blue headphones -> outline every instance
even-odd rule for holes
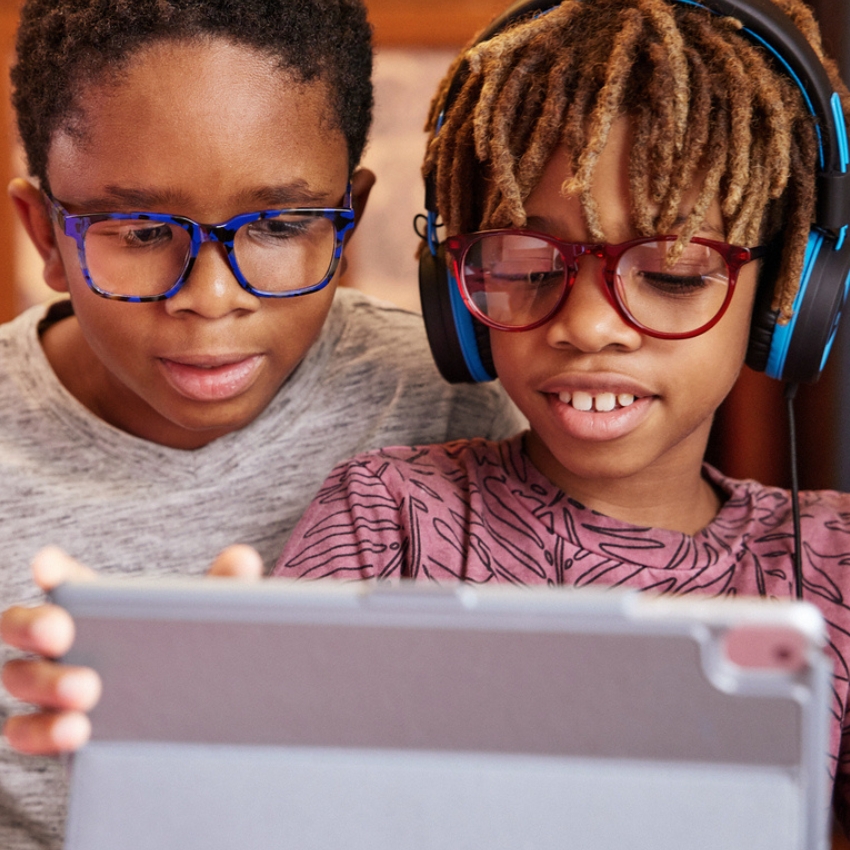
[[[819,377],[834,341],[842,309],[850,284],[850,158],[847,129],[840,101],[817,54],[787,16],[769,0],[675,0],[742,21],[744,34],[772,54],[778,65],[796,82],[817,125],[820,151],[817,177],[817,218],[810,231],[805,263],[791,321],[785,325],[777,324],[778,312],[769,309],[780,258],[776,255],[764,262],[752,323],[747,358],[748,365],[777,379],[792,382],[813,382]],[[478,382],[496,378],[490,350],[488,328],[474,319],[465,307],[443,248],[436,235],[439,215],[433,178],[426,180],[426,244],[421,253],[419,274],[422,309],[431,349],[442,375],[450,382]],[[479,38],[477,43],[486,41],[518,19],[554,8],[553,0],[521,0],[506,10]],[[443,110],[447,111],[460,89],[467,69],[462,63],[449,88]]]

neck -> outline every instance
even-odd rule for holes
[[[711,523],[722,505],[722,499],[711,483],[702,475],[702,464],[708,433],[707,427],[704,435],[694,433],[689,439],[692,444],[682,446],[670,456],[630,474],[585,475],[571,471],[557,461],[548,448],[533,432],[526,437],[526,450],[533,464],[569,496],[592,510],[635,526],[664,529],[694,535]]]

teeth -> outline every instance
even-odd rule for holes
[[[627,407],[635,401],[635,395],[628,393],[615,394],[611,392],[603,392],[596,395],[583,391],[576,391],[572,393],[564,391],[559,394],[559,400],[565,404],[571,404],[574,409],[584,412],[595,410],[599,412],[609,412],[619,407]]]
[[[607,392],[597,395],[595,401],[595,407],[597,411],[603,412],[607,412],[616,408],[617,400],[613,393]]]
[[[572,406],[579,411],[590,411],[593,407],[593,396],[588,393],[580,391],[577,391],[572,394]]]

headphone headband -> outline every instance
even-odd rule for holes
[[[850,154],[845,121],[840,99],[833,87],[820,60],[809,43],[783,12],[769,0],[678,0],[678,2],[705,8],[713,12],[740,20],[748,37],[768,50],[798,86],[810,111],[816,119],[820,152],[820,165],[818,175],[818,194],[817,225],[838,233],[850,223]]]

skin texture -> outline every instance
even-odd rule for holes
[[[711,521],[719,506],[717,495],[700,473],[713,414],[733,385],[743,364],[758,271],[756,262],[743,267],[729,310],[715,327],[697,338],[673,341],[650,338],[627,326],[608,300],[601,286],[601,260],[583,259],[575,286],[559,312],[542,327],[517,333],[490,331],[494,361],[503,386],[532,424],[526,446],[536,467],[569,495],[592,509],[631,523],[694,533]],[[627,171],[630,139],[627,120],[617,120],[597,168],[593,188],[607,241],[617,243],[637,237],[629,215]],[[561,149],[549,162],[540,182],[525,202],[529,227],[567,240],[590,241],[577,198],[565,197],[561,188],[570,175],[567,153]],[[575,391],[629,393],[637,398],[632,405],[610,412],[582,412],[559,400],[559,393]],[[713,203],[699,235],[722,241],[723,225],[718,203]],[[686,214],[695,197],[694,192],[680,212]]]
[[[71,132],[58,134],[52,143],[48,163],[52,192],[70,213],[143,210],[184,215],[204,223],[217,223],[243,212],[285,206],[338,206],[343,199],[348,178],[347,147],[342,133],[334,126],[323,83],[297,84],[261,53],[220,40],[202,44],[156,43],[140,52],[116,86],[92,85],[87,93],[85,111]],[[50,223],[39,193],[25,181],[15,181],[10,190],[19,214],[44,260],[44,279],[53,290],[70,293],[76,315],[53,326],[42,336],[46,355],[63,385],[94,414],[135,436],[175,448],[194,449],[246,425],[260,414],[315,341],[330,308],[336,282],[315,293],[288,299],[257,298],[241,288],[227,266],[222,245],[204,244],[185,287],[168,301],[138,304],[106,300],[89,291],[79,267],[75,243]],[[352,179],[359,211],[373,182],[372,174],[360,170]],[[228,80],[228,97],[221,97],[220,80]]]

